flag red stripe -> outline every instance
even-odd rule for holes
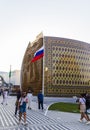
[[[35,56],[32,60],[31,62],[34,62],[43,57],[44,54],[40,54],[42,55]]]

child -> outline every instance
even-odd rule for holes
[[[28,99],[26,95],[26,92],[23,92],[22,95],[19,100],[19,107],[18,105],[19,109],[19,125],[21,122],[22,114],[24,117],[24,125],[27,125],[26,118],[26,104],[28,103]]]

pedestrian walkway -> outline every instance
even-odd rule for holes
[[[17,98],[13,97],[9,97],[8,100],[8,105],[4,105],[0,104],[0,130],[90,130],[90,125],[86,125],[85,122],[81,123],[77,121],[80,117],[80,114],[67,113],[61,112],[48,111],[46,117],[45,115],[45,111],[47,107],[44,103],[45,110],[44,111],[40,110],[37,109],[37,103],[35,100],[32,104],[32,110],[28,110],[27,108],[27,120],[28,124],[27,126],[21,125],[23,124],[19,125],[18,124],[18,115],[17,118],[14,116],[15,104],[15,99]],[[0,103],[2,99],[0,96]]]
[[[67,128],[69,128],[66,130],[70,129],[71,130],[90,130],[90,124],[88,125],[87,126],[85,119],[82,123],[78,121],[80,118],[80,114],[73,113],[61,112],[48,111],[47,116],[58,121],[58,122]]]

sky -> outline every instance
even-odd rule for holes
[[[21,68],[23,57],[24,55],[29,42],[33,42],[38,34],[42,32],[44,36],[53,36],[67,38],[83,41],[89,43],[90,43],[90,0],[0,0],[0,71],[9,72],[11,66],[12,71],[15,70],[20,70]]]

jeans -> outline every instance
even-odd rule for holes
[[[38,109],[42,108],[43,111],[43,101],[38,101]]]

